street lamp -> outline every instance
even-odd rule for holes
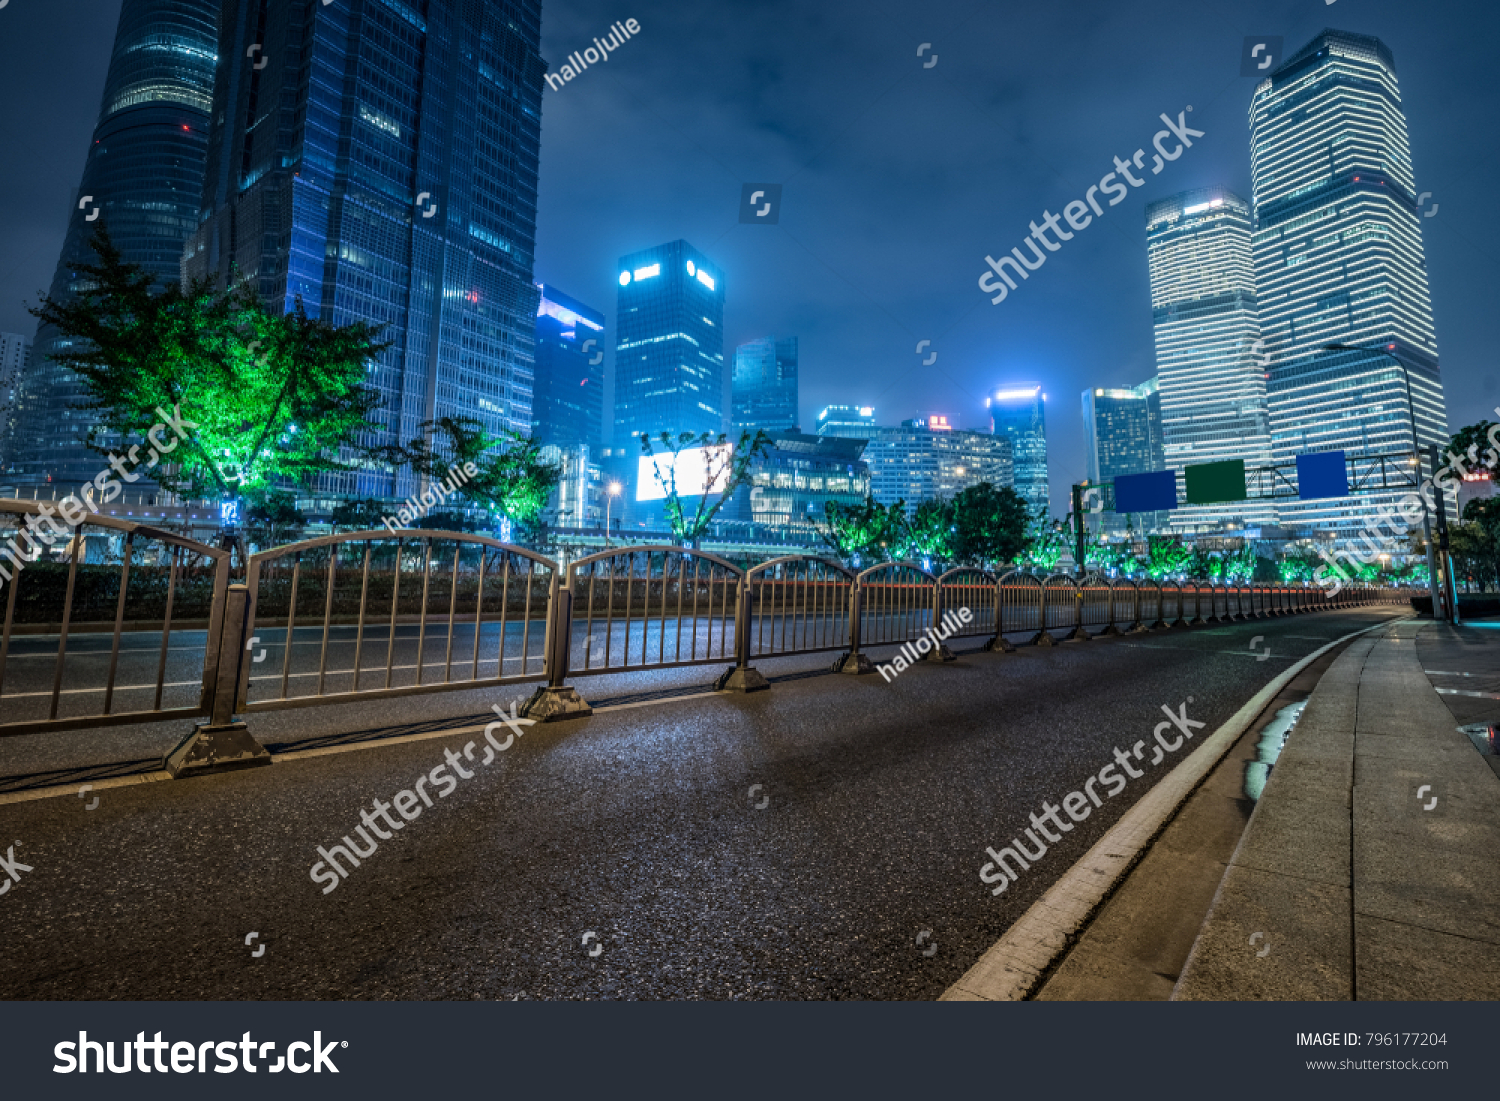
[[[1402,369],[1408,402],[1409,419],[1417,468],[1418,496],[1422,504],[1424,536],[1434,619],[1438,616],[1439,601],[1437,577],[1429,511],[1425,498],[1420,491],[1422,477],[1420,455],[1420,445],[1415,418],[1414,402],[1412,394],[1409,369],[1404,360],[1394,354],[1393,346],[1355,346],[1342,343],[1331,343],[1323,346],[1323,350],[1330,352],[1350,351],[1380,354],[1390,359]],[[1434,461],[1434,488],[1436,470]]]
[[[610,544],[609,540],[610,524],[610,515],[613,499],[622,493],[622,484],[616,481],[610,483],[607,488],[606,524],[604,544],[607,548]]]

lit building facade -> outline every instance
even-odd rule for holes
[[[125,260],[164,282],[178,281],[183,244],[196,225],[201,197],[217,58],[220,0],[123,0],[99,115],[77,192],[69,205],[67,232],[49,292],[56,301],[74,300],[81,288],[80,264],[98,261],[90,243],[97,228],[106,227]],[[76,376],[50,358],[66,349],[64,338],[48,327],[39,326],[29,367],[18,389],[15,421],[7,456],[6,480],[31,486],[52,481],[71,485],[94,477],[104,460],[83,443],[94,421],[81,407],[89,398]],[[117,446],[118,437],[102,435],[99,444]]]
[[[604,377],[604,315],[550,286],[537,284],[541,297],[536,317],[532,411],[532,436],[541,442],[566,447],[586,446],[597,456],[602,442]]]
[[[758,430],[773,431],[796,431],[798,419],[798,346],[796,337],[764,337],[737,346],[732,378],[732,424],[734,436]]]
[[[1417,188],[1393,54],[1378,38],[1327,29],[1290,57],[1255,88],[1249,114],[1255,208],[1254,261],[1261,330],[1271,361],[1268,394],[1273,453],[1280,463],[1300,453],[1341,450],[1352,456],[1394,455],[1448,441],[1448,430],[1422,238]],[[1376,508],[1394,505],[1402,493],[1394,490],[1320,501],[1289,502],[1281,507],[1283,522],[1332,532],[1339,542],[1352,538]],[[1380,352],[1323,352],[1332,343],[1380,347],[1400,357],[1407,369]]]
[[[10,450],[14,421],[17,390],[29,366],[33,344],[32,339],[21,334],[0,333],[0,483],[9,484],[12,476],[9,472],[14,462]]]
[[[380,324],[389,347],[371,365],[367,381],[384,399],[361,443],[375,445],[412,439],[423,421],[446,416],[476,418],[488,432],[530,432],[538,290],[532,280],[543,63],[539,54],[540,0],[430,0],[426,3],[311,4],[303,0],[225,0],[211,142],[199,225],[182,257],[185,275],[250,286],[272,307],[290,311],[299,300],[311,315],[339,325],[361,320]],[[402,497],[418,490],[415,475],[371,470],[324,477],[324,491]]]
[[[873,407],[862,406],[835,405],[826,407],[818,414],[815,427],[816,434],[820,436],[833,436],[868,440],[873,438],[879,427],[876,422]]]
[[[1154,378],[1136,387],[1124,389],[1093,388],[1082,393],[1084,435],[1089,483],[1096,485],[1119,477],[1164,469],[1159,382]],[[1154,512],[1134,517],[1132,525],[1137,532],[1153,532],[1164,520],[1164,514]],[[1125,516],[1106,511],[1101,516],[1103,530],[1110,532],[1124,531],[1127,525]]]
[[[871,495],[883,506],[904,500],[909,508],[926,499],[949,498],[968,488],[986,482],[997,488],[1015,488],[1011,440],[1007,436],[953,429],[945,416],[936,415],[904,421],[900,427],[879,427],[863,452],[871,473]]]
[[[1183,193],[1147,205],[1147,244],[1165,465],[1178,471],[1179,500],[1184,499],[1182,467],[1242,458],[1247,470],[1270,466],[1271,454],[1264,348],[1260,341],[1249,203],[1224,188],[1206,188]],[[1171,529],[1184,534],[1275,523],[1276,510],[1270,503],[1235,502],[1181,507],[1171,514]]]
[[[870,469],[862,457],[866,445],[861,440],[831,436],[816,436],[793,431],[768,431],[769,445],[751,466],[748,493],[742,488],[721,515],[816,540],[816,525],[823,522],[827,502],[852,505],[862,503],[870,493]],[[748,495],[748,515],[743,502]]]
[[[619,263],[613,430],[615,447],[638,447],[642,433],[655,438],[661,433],[723,433],[728,428],[724,405],[725,371],[723,348],[725,273],[685,241],[679,240],[623,257]]]
[[[991,433],[996,436],[1004,436],[1010,441],[1014,472],[1014,489],[1025,501],[1033,516],[1039,513],[1050,514],[1050,485],[1046,436],[1045,396],[1039,383],[1007,384],[998,388],[985,400],[991,415]]]

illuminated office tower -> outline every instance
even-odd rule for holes
[[[1045,396],[1039,383],[1002,385],[985,402],[991,413],[991,430],[994,435],[1006,435],[1011,440],[1015,490],[1026,502],[1033,515],[1040,511],[1050,515],[1050,493],[1045,418]]]
[[[1187,192],[1147,205],[1147,243],[1165,466],[1180,472],[1185,466],[1242,459],[1247,471],[1270,466],[1271,452],[1263,350],[1261,346],[1251,249],[1250,205],[1225,188],[1207,188]],[[1238,501],[1180,508],[1171,514],[1170,526],[1176,532],[1202,532],[1276,523],[1276,510],[1271,504]],[[1178,473],[1179,500],[1184,500],[1183,477]]]
[[[123,259],[163,281],[177,282],[183,243],[196,225],[201,196],[217,55],[220,0],[123,0],[100,109],[77,192],[70,196],[67,232],[49,292],[55,300],[70,301],[79,291],[79,264],[98,262],[90,242],[97,228],[106,226]],[[6,481],[32,485],[52,480],[70,485],[93,478],[106,460],[82,443],[94,421],[80,406],[89,400],[77,377],[49,357],[64,350],[64,339],[47,325],[38,327],[30,366],[19,385]],[[119,439],[107,435],[98,442],[113,447]]]
[[[32,338],[18,334],[0,332],[0,484],[8,484],[13,476],[8,473],[14,465],[13,458],[9,451],[14,425],[16,390],[30,365]]]
[[[903,500],[911,511],[924,500],[947,499],[980,483],[988,483],[997,489],[1013,487],[1014,471],[1011,441],[1003,434],[955,430],[944,415],[931,415],[904,421],[900,427],[878,427],[863,452],[870,471],[870,494],[877,503],[888,506]]]
[[[375,445],[411,440],[424,420],[472,416],[489,432],[530,432],[534,341],[539,292],[532,279],[544,61],[539,56],[540,0],[428,0],[424,3],[285,0],[225,0],[212,134],[199,228],[185,249],[184,272],[226,284],[249,283],[273,308],[291,310],[299,299],[310,315],[341,325],[360,320],[379,324],[388,347],[371,366],[366,380],[384,399],[361,443]],[[321,487],[331,493],[402,497],[416,490],[416,475],[375,470],[326,476]]]
[[[1254,91],[1249,118],[1256,221],[1254,256],[1262,335],[1272,358],[1269,393],[1273,448],[1279,462],[1304,452],[1340,450],[1355,456],[1410,454],[1415,444],[1446,443],[1448,432],[1422,238],[1418,197],[1393,55],[1378,38],[1326,29],[1269,75]],[[1286,522],[1317,527],[1347,538],[1375,508],[1400,498],[1393,492],[1284,505]],[[1330,343],[1387,348],[1406,363],[1408,370],[1379,352],[1323,352]]]
[[[796,337],[783,338],[765,337],[742,344],[736,350],[732,379],[732,428],[736,438],[744,431],[796,431],[798,416],[798,350]]]
[[[1164,464],[1159,381],[1153,378],[1139,386],[1125,389],[1093,388],[1082,393],[1084,431],[1088,478],[1093,485],[1111,481],[1118,477],[1162,470]],[[1136,516],[1133,529],[1138,533],[1151,532],[1167,520],[1165,514],[1153,512]],[[1103,512],[1101,519],[1103,530],[1110,532],[1125,531],[1126,516]]]
[[[872,407],[862,406],[835,405],[826,407],[816,417],[815,431],[818,436],[834,436],[869,440],[873,439],[878,429]]]
[[[613,434],[614,446],[637,449],[641,434],[725,432],[723,329],[725,286],[724,273],[684,240],[679,240],[623,257],[619,262]]]
[[[542,443],[566,448],[586,445],[597,460],[601,444],[604,374],[604,315],[552,287],[538,284],[542,294],[537,314],[535,340],[535,373],[532,408],[532,436]]]

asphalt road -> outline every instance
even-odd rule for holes
[[[978,879],[987,846],[1009,842],[1047,798],[1054,803],[1162,723],[1164,704],[1214,729],[1289,663],[1338,637],[1389,618],[1397,608],[1322,613],[994,654],[967,652],[951,665],[917,665],[897,677],[801,676],[749,697],[710,695],[604,711],[587,720],[533,727],[469,778],[384,841],[328,895],[309,875],[320,854],[360,825],[359,811],[413,786],[478,734],[381,745],[217,777],[101,790],[97,810],[70,796],[0,806],[0,846],[29,867],[0,899],[0,994],[7,998],[151,999],[936,998],[1172,764],[1170,757],[1069,832],[999,899]],[[364,705],[375,723],[385,703]]]

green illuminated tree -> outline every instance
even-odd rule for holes
[[[487,509],[524,529],[534,528],[561,476],[561,467],[542,459],[540,442],[506,428],[498,438],[489,434],[477,419],[444,417],[422,423],[423,435],[402,445],[378,449],[378,454],[392,466],[405,466],[433,480],[454,486],[454,495]],[[468,481],[454,476],[453,467],[463,470]],[[476,473],[467,474],[471,464]]]
[[[950,547],[953,523],[951,502],[941,499],[930,499],[919,502],[906,521],[901,540],[900,557],[917,561],[928,560],[940,563],[952,557]]]
[[[307,518],[298,507],[295,495],[284,490],[256,487],[246,491],[244,497],[246,504],[244,514],[249,540],[262,548],[277,546],[294,540],[306,524]]]
[[[1150,535],[1148,541],[1146,572],[1151,579],[1159,581],[1185,574],[1193,558],[1193,551],[1185,545],[1180,536]]]
[[[825,502],[823,520],[817,527],[819,535],[841,560],[850,560],[857,557],[875,562],[891,557],[890,548],[899,543],[904,525],[904,501],[887,508],[868,496],[858,504],[844,504],[834,501]]]
[[[361,321],[340,327],[308,316],[299,301],[289,314],[272,313],[247,287],[220,293],[207,282],[158,285],[152,275],[125,261],[102,225],[91,242],[100,262],[79,267],[81,291],[75,299],[59,301],[48,296],[30,313],[68,339],[67,351],[55,358],[78,375],[90,397],[83,407],[94,419],[86,442],[105,456],[119,455],[163,487],[187,497],[237,498],[248,490],[307,481],[319,473],[355,469],[357,435],[368,428],[381,399],[365,382],[368,365],[387,345],[378,342],[379,327]],[[161,411],[179,411],[187,433],[163,460],[148,467],[146,431],[164,419]]]
[[[722,507],[748,479],[753,461],[764,452],[771,440],[758,429],[753,436],[748,432],[742,433],[737,444],[730,448],[725,434],[683,432],[675,436],[663,430],[655,444],[647,433],[640,435],[642,454],[649,459],[654,478],[664,494],[664,512],[676,542],[697,548],[702,536]],[[704,488],[720,487],[710,492],[691,495],[689,500],[696,500],[690,511],[677,485],[678,460],[684,451],[703,449]]]
[[[1014,559],[1015,564],[1029,570],[1046,573],[1053,571],[1062,557],[1067,537],[1061,521],[1049,520],[1046,506],[1041,506],[1031,517],[1028,524],[1025,547]]]

